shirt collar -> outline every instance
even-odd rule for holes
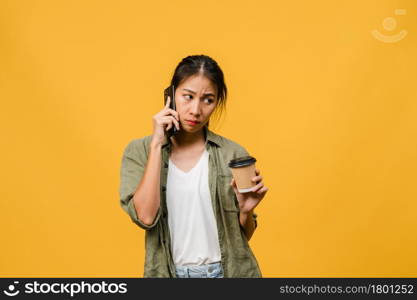
[[[220,147],[222,146],[221,139],[221,137],[206,127],[208,126],[204,126],[203,128],[206,139],[206,143],[209,142],[213,143]],[[162,147],[164,147],[167,145],[172,143],[170,139],[168,139],[166,135],[165,135]]]

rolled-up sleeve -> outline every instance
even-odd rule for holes
[[[131,141],[126,147],[124,151],[121,163],[120,178],[120,186],[119,190],[120,200],[120,204],[122,208],[130,217],[133,222],[140,227],[146,230],[152,229],[157,224],[161,214],[161,208],[159,208],[157,214],[153,223],[149,225],[145,224],[138,218],[134,204],[133,199],[134,194],[140,181],[143,176],[147,161],[147,157],[143,140],[139,139]]]

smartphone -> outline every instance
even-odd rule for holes
[[[164,106],[166,103],[169,95],[170,99],[170,103],[169,108],[170,108],[176,111],[175,98],[175,89],[174,85],[171,85],[165,89],[164,92]],[[168,132],[168,135],[169,137],[173,135],[177,134],[178,131],[174,123],[172,127]]]

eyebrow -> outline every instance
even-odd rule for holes
[[[194,94],[197,94],[195,92],[189,89],[184,88],[182,89],[190,92]],[[206,93],[203,95],[210,95],[214,97],[215,95],[212,93]]]

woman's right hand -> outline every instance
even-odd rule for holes
[[[167,101],[163,109],[155,115],[153,117],[153,128],[152,143],[161,145],[164,140],[165,134],[172,126],[176,126],[177,130],[179,130],[179,116],[178,112],[170,108],[169,107],[171,99],[168,95]]]

